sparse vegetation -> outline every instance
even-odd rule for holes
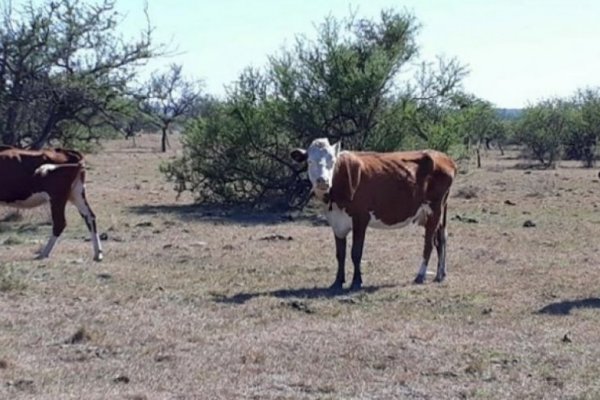
[[[0,292],[6,292],[22,290],[26,287],[24,280],[15,273],[14,266],[0,262]]]
[[[160,135],[141,136],[134,149],[124,140],[107,143],[103,152],[88,156],[90,165],[88,192],[94,203],[100,231],[108,233],[103,264],[92,268],[82,254],[89,250],[84,227],[71,224],[51,260],[33,261],[34,253],[47,238],[49,225],[30,232],[23,243],[9,247],[0,245],[0,261],[11,266],[10,282],[27,284],[25,289],[0,291],[0,358],[9,361],[9,367],[0,370],[0,398],[23,399],[56,397],[119,398],[144,396],[149,399],[179,397],[240,398],[363,398],[452,399],[472,396],[518,398],[595,398],[600,352],[594,331],[600,320],[600,300],[593,282],[600,281],[600,269],[573,267],[593,264],[600,249],[593,239],[600,234],[596,172],[578,168],[578,161],[564,161],[555,170],[519,170],[518,149],[489,150],[484,167],[459,176],[456,187],[478,197],[451,196],[449,203],[448,279],[443,285],[414,286],[410,283],[419,264],[422,232],[414,226],[399,231],[371,230],[366,243],[364,271],[365,291],[332,296],[325,290],[336,264],[330,229],[317,218],[250,213],[229,214],[192,205],[193,198],[185,192],[178,201],[155,167],[170,155],[159,153]],[[0,232],[0,244],[22,224],[46,222],[44,213],[23,212],[23,220],[5,224],[14,230]],[[67,220],[77,221],[77,209],[69,206]],[[523,228],[525,220],[535,221],[536,227]],[[172,152],[182,151],[174,140]],[[1,210],[0,219],[11,210]]]
[[[152,75],[146,88],[134,87],[139,65],[165,50],[152,44],[150,21],[137,40],[125,41],[116,34],[120,20],[113,1],[48,0],[14,9],[9,1],[2,8],[0,37],[0,144],[39,147],[51,143],[93,151],[102,138],[105,148],[88,156],[88,195],[92,199],[107,256],[100,267],[87,264],[88,236],[82,223],[71,223],[51,259],[39,261],[33,257],[51,230],[44,212],[0,210],[0,399],[90,398],[330,399],[349,398],[457,399],[536,398],[598,399],[600,299],[597,292],[600,225],[598,173],[582,168],[596,165],[600,137],[600,91],[590,87],[569,98],[543,100],[523,110],[501,109],[460,89],[467,70],[458,59],[417,60],[419,22],[409,12],[383,11],[378,19],[328,18],[318,27],[315,41],[299,35],[295,45],[272,56],[263,70],[245,69],[223,100],[203,94],[197,81],[183,77],[181,65]],[[326,287],[336,264],[330,229],[317,214],[320,205],[311,202],[304,171],[288,159],[289,150],[322,136],[343,141],[344,148],[381,151],[430,147],[448,152],[460,162],[460,172],[449,201],[448,280],[443,284],[410,285],[421,257],[422,231],[410,226],[401,231],[373,230],[367,237],[363,268],[364,290],[333,295]],[[163,136],[144,135],[132,146],[116,134],[128,136],[159,126]],[[167,150],[168,131],[175,123],[185,134],[174,137],[170,155],[153,150]],[[421,65],[413,79],[398,73],[410,65]],[[67,221],[78,221],[77,209],[69,207]],[[165,176],[175,183],[177,195],[171,191]],[[286,210],[287,215],[268,213],[266,209]],[[308,205],[303,213],[288,211]]]

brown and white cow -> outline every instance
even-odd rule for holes
[[[438,254],[438,263],[435,281],[441,282],[446,276],[445,254],[447,237],[446,226],[446,213],[449,190],[456,174],[456,166],[453,160],[443,153],[431,150],[387,153],[341,151],[340,141],[332,146],[327,139],[315,139],[307,149],[294,149],[290,156],[299,163],[308,162],[308,173],[315,195],[326,204],[325,215],[334,232],[338,267],[336,278],[331,288],[337,290],[341,289],[345,279],[346,238],[351,230],[353,236],[351,255],[354,266],[354,274],[351,289],[360,289],[362,282],[360,266],[367,227],[384,228],[401,228],[413,222],[425,227],[425,239],[422,262],[414,283],[424,283],[429,259],[434,245]]]
[[[74,204],[83,218],[90,232],[94,251],[94,259],[98,261],[102,260],[102,250],[96,227],[96,218],[85,197],[85,177],[84,160],[82,154],[76,151],[63,149],[25,150],[3,145],[0,149],[0,205],[6,205],[17,208],[33,208],[49,202],[51,210],[53,226],[51,235],[46,245],[40,253],[38,258],[45,258],[49,256],[58,238],[66,227],[65,208],[68,201]]]

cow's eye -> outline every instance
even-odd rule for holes
[[[314,162],[315,161],[310,159],[306,161],[308,162],[307,163],[310,165],[312,165]]]

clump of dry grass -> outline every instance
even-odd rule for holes
[[[85,343],[92,340],[92,336],[90,332],[84,327],[80,327],[77,331],[66,340],[65,339],[65,344],[74,344]]]
[[[23,239],[20,238],[16,236],[9,236],[8,238],[4,240],[2,244],[7,246],[11,246],[23,244],[24,243]]]
[[[25,289],[26,285],[23,280],[16,276],[13,266],[8,264],[0,264],[0,292],[16,291]]]
[[[469,199],[473,199],[478,197],[479,189],[476,187],[471,185],[467,185],[457,188],[454,192],[454,196],[452,196],[456,198]]]
[[[8,213],[3,217],[0,220],[0,222],[15,222],[23,220],[23,216],[21,212],[19,210],[15,210]]]
[[[130,395],[126,395],[125,398],[127,400],[148,400],[148,397],[144,394],[128,394]]]

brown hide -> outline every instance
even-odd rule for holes
[[[0,202],[10,203],[26,199],[34,193],[42,191],[50,193],[60,192],[67,196],[72,183],[78,174],[83,168],[83,156],[77,151],[61,149],[31,150],[20,149],[7,146],[0,146]],[[69,165],[73,168],[60,169],[50,176],[43,176],[34,172],[43,164]]]
[[[334,174],[332,187],[329,194],[329,201],[335,203],[353,217],[367,216],[371,212],[387,226],[402,222],[415,215],[422,204],[442,204],[456,172],[456,165],[449,157],[442,153],[434,151],[397,152],[385,153],[363,152],[345,152],[341,153],[336,163],[336,170]]]

